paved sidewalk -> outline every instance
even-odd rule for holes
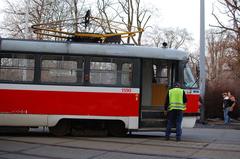
[[[218,118],[214,118],[216,119],[207,119],[206,123],[202,123],[204,124],[198,122],[196,123],[195,128],[206,128],[221,129],[231,129],[240,130],[240,120],[233,120],[235,119],[231,120],[232,121],[228,124],[224,124],[224,121]]]

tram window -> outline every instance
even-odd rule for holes
[[[61,83],[75,83],[79,82],[82,83],[83,81],[83,60],[79,57],[74,57],[54,56],[43,56],[42,60],[41,69],[41,80],[42,82]],[[80,76],[80,80],[76,80],[79,78],[76,76]]]
[[[198,84],[193,75],[190,67],[188,66],[190,65],[186,65],[184,68],[184,84],[185,88],[197,88],[198,86]]]
[[[166,65],[160,65],[162,64],[155,65],[154,63],[153,68],[153,81],[154,83],[163,84],[168,84],[169,80],[168,70],[168,66]]]
[[[34,57],[29,55],[15,55],[11,54],[13,55],[6,55],[5,57],[1,57],[0,76],[0,80],[7,81],[15,81],[24,82],[33,81],[34,79]]]
[[[132,64],[128,63],[124,63],[122,66],[121,80],[121,84],[125,86],[130,86],[132,82],[132,71],[133,67],[132,69]]]
[[[168,84],[168,68],[166,65],[162,67],[160,74],[160,79],[159,77],[160,83],[167,84]]]
[[[117,82],[117,64],[112,62],[111,63],[112,59],[107,59],[109,58],[104,59],[100,58],[93,58],[90,63],[90,83],[93,84],[100,84],[111,85],[115,85]],[[105,61],[107,62],[104,62]]]

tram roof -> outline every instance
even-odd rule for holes
[[[158,59],[181,60],[186,60],[188,56],[186,52],[178,50],[172,49],[163,48],[159,48],[140,46],[127,45],[113,44],[105,44],[87,43],[65,42],[47,41],[31,40],[9,39],[1,39],[0,44],[0,50],[3,51],[26,52],[37,53],[41,53],[64,54],[75,54],[90,55],[107,56],[130,57],[149,58],[154,59]]]

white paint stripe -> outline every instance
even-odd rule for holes
[[[99,116],[69,115],[49,115],[23,114],[0,114],[0,126],[47,126],[51,127],[56,125],[58,121],[64,118],[65,119],[87,119],[106,120],[120,120],[124,122],[127,129],[138,129],[139,127],[138,123],[139,121],[139,117],[135,116],[121,117],[123,116]],[[195,124],[197,117],[195,116],[193,117],[183,117],[183,120],[182,127],[187,128],[193,128]]]
[[[193,128],[196,122],[197,118],[198,117],[195,116],[191,117],[183,117],[182,126],[184,128]]]
[[[51,115],[27,114],[1,114],[0,112],[0,126],[47,126],[51,127],[56,125],[58,122],[60,120],[64,118],[65,119],[87,119],[106,120],[120,120],[124,122],[127,129],[138,129],[138,121],[139,117],[137,116],[129,116],[125,117],[119,116],[97,116],[77,115]]]
[[[184,89],[185,93],[188,94],[192,94],[199,95],[200,94],[200,90],[198,89]]]
[[[54,91],[73,92],[88,92],[107,93],[139,93],[139,88],[133,88],[115,87],[99,87],[81,86],[68,86],[50,85],[42,85],[24,84],[2,84],[4,83],[0,84],[0,89],[11,90],[24,90],[43,91]]]

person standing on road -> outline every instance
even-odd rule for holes
[[[185,105],[187,101],[186,95],[183,89],[180,88],[180,84],[179,83],[175,83],[173,88],[169,90],[167,95],[165,105],[165,109],[167,112],[167,121],[166,136],[165,134],[166,140],[168,140],[170,139],[171,129],[172,128],[175,123],[176,125],[176,141],[181,141],[182,130],[181,126],[183,117],[183,112],[186,108],[186,105]]]
[[[234,110],[236,104],[236,100],[234,96],[232,95],[230,91],[227,93],[227,95],[229,98],[229,111],[228,109],[229,122],[230,124],[231,118],[237,118],[237,114]]]
[[[229,97],[227,93],[223,93],[223,110],[224,120],[224,124],[228,124],[230,122],[230,118],[228,114],[230,110],[231,107],[230,102],[231,102]]]
[[[236,104],[236,100],[234,96],[232,95],[230,91],[228,92],[228,96],[230,100],[230,111],[234,111],[233,110]]]

